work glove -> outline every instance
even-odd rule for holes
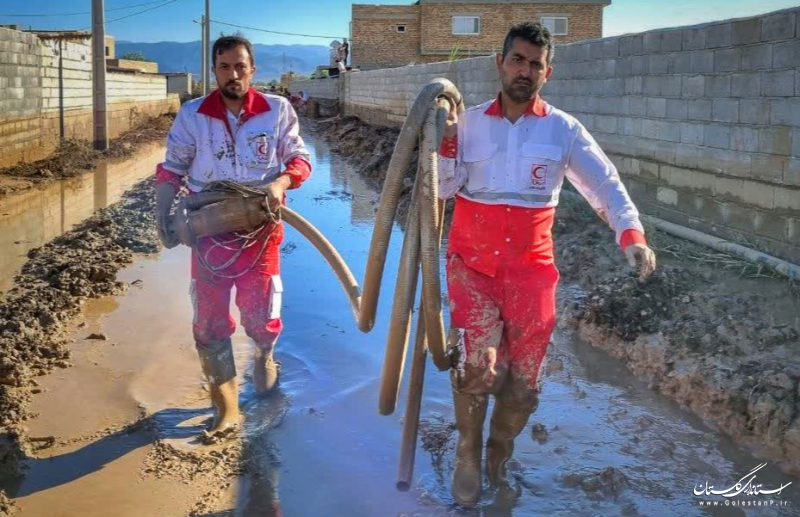
[[[168,249],[176,247],[180,242],[176,234],[170,231],[171,223],[170,211],[176,195],[178,191],[177,187],[168,182],[163,182],[156,185],[155,189],[156,195],[156,225],[159,237],[163,245]]]
[[[645,244],[632,244],[625,248],[625,254],[630,266],[635,268],[639,276],[640,281],[646,279],[656,269],[656,257],[654,252]]]

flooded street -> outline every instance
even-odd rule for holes
[[[189,249],[183,246],[151,256],[141,256],[118,277],[134,286],[123,296],[90,300],[84,306],[85,324],[73,331],[72,367],[37,379],[42,390],[31,406],[37,417],[26,423],[31,437],[52,438],[53,445],[34,454],[23,477],[0,481],[20,508],[20,516],[116,517],[187,516],[201,498],[209,501],[202,511],[191,515],[396,517],[458,515],[473,516],[791,516],[800,512],[800,483],[771,464],[758,471],[757,480],[766,490],[793,482],[780,496],[762,495],[732,499],[773,502],[772,506],[700,508],[699,500],[725,501],[720,496],[696,497],[692,491],[698,486],[729,487],[763,462],[656,392],[603,352],[581,343],[566,327],[556,331],[540,406],[518,440],[512,468],[523,495],[516,503],[497,499],[488,490],[478,510],[457,509],[448,493],[454,454],[454,433],[445,446],[430,454],[418,443],[414,482],[409,492],[397,492],[395,485],[406,386],[393,416],[378,415],[378,391],[394,281],[403,237],[396,226],[390,248],[376,325],[369,335],[358,331],[344,292],[316,249],[288,226],[282,252],[284,330],[276,351],[283,368],[279,393],[263,401],[254,397],[250,380],[251,345],[240,327],[233,337],[246,421],[242,458],[249,471],[231,484],[215,471],[206,476],[157,475],[152,466],[156,438],[184,451],[203,451],[190,442],[209,413],[191,333],[192,310],[189,295]],[[289,192],[289,205],[318,227],[333,242],[359,281],[364,275],[378,188],[356,174],[319,136],[306,134],[315,172],[300,190]],[[118,196],[123,186],[145,177],[155,164],[143,161],[130,175],[107,174],[106,187],[81,183],[74,203],[87,213],[68,210],[63,184],[31,194],[19,209],[2,200],[0,278],[4,290],[28,248],[39,245]],[[446,433],[454,418],[448,374],[427,367],[422,418]],[[576,295],[572,286],[561,285],[561,303]],[[190,470],[192,465],[174,464],[167,472]],[[107,340],[86,340],[91,333],[103,333]]]

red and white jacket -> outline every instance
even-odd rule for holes
[[[499,98],[472,108],[459,117],[457,139],[443,141],[439,164],[439,198],[446,199],[456,196],[456,206],[449,241],[449,253],[458,253],[469,267],[494,277],[499,261],[508,259],[535,264],[553,263],[552,224],[565,176],[616,233],[617,242],[624,248],[633,243],[645,243],[643,228],[639,220],[639,214],[622,183],[615,167],[589,133],[574,117],[547,104],[537,96],[529,105],[525,114],[513,124],[503,116]]]
[[[166,160],[158,166],[157,182],[166,181],[179,185],[185,176],[189,189],[194,192],[201,191],[208,182],[227,180],[254,187],[264,187],[282,174],[290,174],[293,188],[298,187],[310,174],[310,156],[299,133],[298,117],[290,104],[284,97],[262,94],[250,87],[245,96],[243,105],[238,118],[227,109],[218,89],[205,97],[187,102],[180,110],[167,137]]]

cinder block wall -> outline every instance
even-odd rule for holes
[[[800,7],[750,18],[615,37],[557,46],[554,74],[542,93],[548,102],[576,116],[593,133],[619,169],[635,201],[645,213],[751,246],[800,264]],[[459,87],[468,105],[475,105],[495,97],[500,87],[492,57],[345,74],[342,91],[345,112],[375,124],[401,125],[419,88],[435,77],[447,77]]]
[[[316,79],[301,81],[292,81],[290,88],[291,94],[296,94],[301,90],[306,93],[312,98],[335,100],[339,98],[339,77],[334,78]]]
[[[92,107],[92,64],[90,39],[62,40],[41,38],[33,34],[0,28],[0,167],[10,166],[22,161],[32,161],[46,157],[58,147],[61,136],[61,119],[63,106],[64,137],[91,140],[93,136]],[[109,135],[113,138],[130,128],[143,115],[156,115],[178,110],[179,96],[166,94],[166,77],[157,75],[119,72],[108,72],[107,77]],[[59,65],[61,65],[61,87],[59,83]]]

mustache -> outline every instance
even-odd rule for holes
[[[239,81],[232,80],[227,83],[226,86],[235,85],[239,85],[243,84]]]
[[[513,84],[518,84],[523,85],[530,86],[533,84],[532,81],[524,79],[518,79],[514,81],[513,80]]]

